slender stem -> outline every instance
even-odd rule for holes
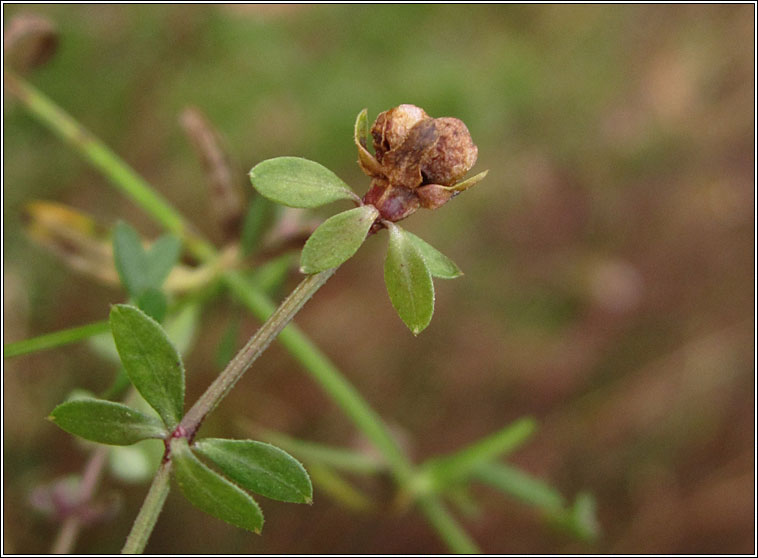
[[[33,115],[70,145],[74,147],[116,187],[141,207],[149,209],[150,213],[169,231],[183,238],[195,255],[206,257],[210,255],[212,248],[193,232],[180,213],[176,210],[140,176],[109,148],[55,103],[29,83],[7,70],[4,74],[6,87],[26,106]]]
[[[275,431],[256,429],[258,435],[261,439],[279,447],[294,455],[303,461],[323,465],[337,470],[369,475],[377,474],[386,470],[386,465],[380,461],[380,457],[341,447],[331,446],[297,439]]]
[[[147,495],[133,525],[122,550],[122,554],[137,554],[142,553],[153,530],[164,504],[170,488],[169,481],[170,477],[171,461],[166,459],[160,466],[154,478]]]
[[[77,150],[118,189],[170,231],[181,237],[190,251],[201,261],[208,261],[217,255],[215,248],[195,232],[179,213],[142,178],[138,175],[112,151],[64,111],[30,84],[10,72],[4,72],[6,87],[44,124]],[[384,457],[401,485],[413,477],[413,466],[390,434],[381,419],[324,354],[293,324],[281,331],[279,340],[374,444]],[[122,552],[140,552],[144,547],[160,512],[168,490],[169,460],[159,470]],[[430,495],[426,497],[422,510],[444,540],[460,549],[476,548],[436,498]],[[265,320],[275,310],[273,305],[263,292],[247,284],[239,272],[229,271],[223,277],[225,282],[259,319]]]
[[[427,496],[418,500],[419,508],[454,553],[461,554],[479,554],[480,550],[476,544],[468,535],[451,515],[437,497]]]
[[[81,326],[65,329],[12,343],[8,343],[3,346],[3,358],[9,358],[43,350],[54,348],[79,341],[101,333],[107,332],[109,329],[108,321],[100,321]]]
[[[384,424],[382,420],[363,398],[357,390],[345,379],[334,365],[295,325],[290,325],[279,334],[279,340],[296,359],[303,365],[304,369],[331,397],[353,421],[382,454],[398,480],[403,483],[412,476],[412,465]],[[265,319],[273,310],[271,303],[265,296],[252,288],[237,271],[229,271],[224,274],[223,278],[227,285],[254,314]]]
[[[92,499],[107,460],[109,448],[101,445],[91,455],[85,467],[78,489],[77,506],[85,505]],[[73,514],[64,521],[56,537],[51,550],[51,554],[70,554],[72,550],[82,526],[82,521],[79,515]]]
[[[307,276],[301,282],[273,313],[230,362],[211,385],[201,396],[185,415],[178,428],[184,430],[186,436],[191,439],[208,413],[212,411],[227,394],[252,364],[269,345],[302,307],[313,295],[335,272],[335,268]]]

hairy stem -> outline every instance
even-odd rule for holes
[[[236,383],[311,297],[335,272],[336,268],[307,276],[269,317],[231,361],[185,415],[179,425],[177,430],[184,430],[183,435],[191,439],[205,418],[229,392]]]
[[[137,554],[142,553],[153,530],[164,504],[170,488],[169,482],[170,478],[171,460],[165,460],[160,466],[153,480],[147,495],[133,525],[122,550],[122,554]]]

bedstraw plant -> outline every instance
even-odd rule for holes
[[[49,419],[65,431],[105,446],[127,446],[153,439],[163,443],[157,470],[151,470],[152,482],[122,552],[142,553],[161,512],[173,478],[184,496],[201,511],[241,528],[260,534],[265,519],[253,494],[286,502],[312,504],[315,495],[306,464],[319,488],[350,506],[366,498],[340,477],[347,472],[368,475],[390,473],[402,508],[417,507],[452,552],[478,552],[478,547],[448,508],[446,501],[464,510],[473,505],[469,484],[483,482],[541,510],[550,521],[587,540],[596,535],[592,498],[581,493],[571,505],[554,489],[501,460],[532,435],[536,422],[526,417],[452,454],[413,463],[374,410],[318,348],[290,322],[309,299],[374,233],[387,235],[384,278],[391,305],[414,336],[429,325],[434,309],[434,278],[451,279],[463,274],[452,260],[398,223],[421,209],[434,210],[483,180],[487,171],[465,178],[477,160],[477,149],[464,123],[454,117],[433,118],[420,108],[406,103],[381,113],[369,129],[367,109],[359,113],[353,130],[359,165],[371,182],[362,197],[330,170],[311,160],[284,156],[259,162],[248,174],[253,189],[244,197],[235,188],[235,178],[213,129],[198,110],[187,111],[181,120],[204,164],[215,195],[213,210],[227,243],[219,249],[202,237],[169,203],[107,147],[20,75],[37,58],[47,57],[56,37],[48,22],[30,18],[10,24],[19,40],[8,49],[24,60],[4,73],[6,88],[35,117],[98,169],[118,190],[163,226],[167,233],[148,245],[128,223],[118,222],[110,231],[98,229],[92,220],[73,209],[46,202],[35,202],[27,208],[30,237],[61,253],[67,263],[101,280],[121,282],[128,300],[111,306],[107,320],[4,346],[5,359],[96,337],[107,347],[109,331],[122,369],[110,390],[100,396],[76,393],[52,410]],[[380,458],[292,438],[283,433],[261,431],[266,441],[201,437],[201,425],[273,340],[277,338],[372,444]],[[187,408],[185,401],[185,362],[169,333],[181,319],[193,321],[216,287],[224,287],[264,323],[198,399]],[[263,244],[264,232],[277,228],[276,204],[307,209],[334,203],[353,204],[318,225],[302,246],[298,266],[304,278],[277,307],[266,292],[266,282],[279,283],[291,260],[277,254],[299,237],[280,239],[278,250]],[[87,470],[61,516],[62,528],[53,550],[70,552],[95,500],[97,480],[107,458],[117,461],[125,456],[112,449],[93,449]],[[251,271],[245,267],[252,254],[276,255]],[[21,43],[34,54],[23,59],[17,51]],[[194,267],[180,262],[183,253],[198,262]],[[183,338],[195,326],[185,324]]]

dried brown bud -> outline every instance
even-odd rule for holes
[[[457,118],[445,117],[434,119],[436,130],[436,139],[434,143],[428,146],[424,152],[421,167],[424,183],[451,185],[464,176],[473,166],[477,159],[478,151],[465,124]]]
[[[457,188],[456,184],[473,166],[477,159],[478,151],[464,123],[460,119],[448,117],[431,118],[419,107],[405,104],[380,113],[371,129],[375,151],[375,160],[360,162],[365,173],[373,178],[371,188],[364,198],[364,203],[375,205],[383,219],[394,222],[409,216],[420,207],[435,209],[443,205],[464,188]],[[479,181],[484,175],[478,176],[467,187]],[[361,155],[365,158],[371,158],[367,151]]]
[[[430,117],[424,110],[414,105],[404,104],[379,114],[371,130],[376,159],[381,162],[385,153],[398,147],[402,144],[411,129],[419,122]]]
[[[438,184],[430,184],[421,187],[416,190],[416,193],[419,199],[421,207],[428,209],[437,209],[449,201],[453,197],[454,192]]]
[[[56,51],[58,44],[58,33],[53,23],[41,16],[35,14],[23,13],[12,18],[4,33],[3,43],[5,64],[19,72],[23,72],[31,68],[44,64]]]

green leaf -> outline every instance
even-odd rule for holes
[[[381,174],[382,170],[375,158],[370,153],[366,148],[369,136],[369,129],[367,113],[367,109],[363,109],[358,115],[354,127],[354,141],[358,150],[359,164],[369,175],[374,176]]]
[[[366,148],[369,132],[367,109],[364,108],[357,116],[354,128],[354,140],[357,146]]]
[[[477,184],[484,179],[490,171],[486,170],[472,177],[447,188],[446,189],[456,192],[461,192],[466,190],[472,187]]]
[[[366,238],[368,232],[379,213],[375,207],[370,205],[366,205],[339,213],[326,220],[314,231],[307,241],[301,253],[301,272],[308,274],[316,273],[339,266],[355,254]]]
[[[119,221],[114,228],[113,235],[114,263],[123,285],[131,296],[137,296],[147,285],[146,277],[148,272],[149,264],[138,233],[135,229],[125,222]]]
[[[449,258],[419,237],[405,230],[408,239],[410,240],[421,255],[426,263],[430,273],[434,277],[449,279],[456,278],[464,274],[459,267]]]
[[[145,414],[122,404],[94,398],[83,398],[69,401],[57,406],[48,418],[65,431],[88,440],[104,444],[117,445],[129,445],[148,438],[164,438],[167,434],[166,429],[157,418]]]
[[[306,159],[294,157],[279,157],[261,162],[250,171],[250,177],[253,187],[263,196],[278,203],[292,207],[305,208],[317,207],[342,199],[355,200],[357,197],[348,186],[330,170],[315,162]]]
[[[137,308],[126,305],[117,305],[112,307],[110,314],[110,323],[115,343],[123,365],[132,383],[144,398],[158,413],[168,427],[172,429],[177,425],[183,414],[185,384],[183,363],[178,353],[159,324]]]
[[[432,459],[424,465],[436,487],[444,487],[467,477],[483,464],[510,453],[523,444],[536,431],[536,423],[533,418],[527,417],[516,421],[498,431],[475,442],[448,456]]]
[[[240,486],[255,493],[280,501],[299,503],[312,503],[312,486],[306,470],[297,460],[281,449],[266,443],[247,440],[233,440],[214,438],[206,438],[195,443],[195,450],[215,463],[224,474]]]
[[[203,511],[217,518],[236,526],[260,534],[264,522],[263,515],[258,505],[251,496],[228,480],[212,470],[198,460],[189,448],[186,439],[176,438],[171,442],[171,454],[174,474],[182,492],[191,503]]]
[[[275,221],[279,207],[263,196],[255,195],[251,200],[247,211],[244,218],[240,242],[244,255],[249,255],[253,253],[258,249],[265,234]]]
[[[159,290],[171,270],[178,260],[181,248],[181,241],[173,235],[165,235],[160,238],[146,251],[143,247],[140,237],[136,230],[125,222],[118,222],[115,227],[113,233],[114,262],[122,283],[131,297],[139,297],[147,289]]]
[[[536,478],[517,468],[510,465],[499,463],[484,463],[477,467],[474,476],[479,480],[494,487],[523,502],[536,507],[547,513],[557,513],[563,511],[565,504],[564,498],[558,491],[540,479]]]
[[[391,302],[403,321],[415,336],[427,327],[431,320],[434,308],[434,291],[430,271],[420,252],[404,230],[397,225],[391,224],[389,228],[390,240],[384,268],[385,282]]]
[[[181,243],[180,239],[172,235],[168,234],[158,238],[146,253],[146,258],[148,263],[148,267],[145,280],[146,284],[146,288],[160,289],[171,270],[178,261],[181,251]]]
[[[158,322],[162,322],[166,314],[168,306],[168,302],[165,294],[160,290],[149,286],[133,299],[135,304],[144,312],[149,316]]]

